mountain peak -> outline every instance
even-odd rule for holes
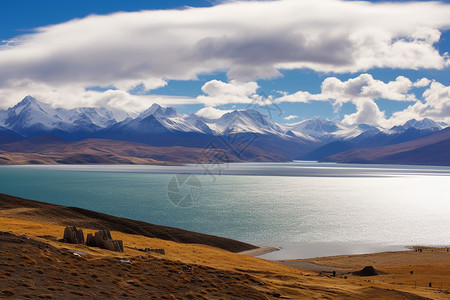
[[[428,118],[425,118],[419,121],[415,119],[412,119],[408,121],[402,125],[398,125],[393,127],[388,131],[396,133],[400,133],[404,132],[408,130],[431,131],[437,131],[442,129],[446,127],[444,124],[441,124],[434,121]]]
[[[162,109],[162,106],[156,103],[153,103],[149,109],[150,110],[157,111],[155,110]]]
[[[261,120],[267,119],[267,116],[263,114],[257,110],[253,109],[247,109],[243,110],[235,110],[224,114],[221,118],[225,119],[245,117],[256,120],[256,121]]]
[[[14,106],[18,107],[16,106],[22,106],[32,104],[39,104],[40,102],[35,98],[29,95],[25,97],[24,97],[21,101]]]
[[[217,133],[221,134],[225,132],[230,133],[240,133],[245,132],[260,133],[283,134],[284,130],[281,129],[279,125],[272,121],[269,117],[257,110],[253,109],[247,109],[245,110],[235,110],[224,114],[214,123],[214,127]]]
[[[410,120],[406,122],[403,126],[405,129],[409,129],[412,128],[420,130],[431,129],[442,129],[442,128],[439,124],[432,120],[428,118],[425,118],[419,121],[415,119]]]
[[[21,101],[37,101],[35,98],[30,95],[28,95]]]
[[[314,117],[314,118],[302,121],[294,126],[292,128],[296,131],[304,132],[312,136],[316,137],[335,132],[339,129],[335,122],[325,119],[321,117]]]
[[[11,113],[17,115],[24,111],[30,112],[31,111],[42,111],[42,112],[49,109],[51,107],[47,104],[43,103],[39,101],[35,98],[29,95],[28,95],[21,101],[11,108],[8,109],[9,113]]]
[[[331,122],[331,121],[327,119],[320,116],[315,116],[317,117],[314,117],[308,120],[311,120],[323,122]]]
[[[144,111],[139,115],[139,118],[145,118],[151,115],[157,116],[168,117],[173,117],[177,116],[178,113],[175,108],[171,107],[163,107],[157,103],[153,103],[151,107]]]
[[[18,115],[22,112],[25,111],[29,112],[32,111],[39,111],[44,112],[51,109],[50,105],[44,103],[39,101],[35,98],[29,95],[24,98],[24,99],[8,110],[11,113]]]

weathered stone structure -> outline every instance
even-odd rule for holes
[[[89,234],[87,236],[86,242],[87,246],[97,247],[113,251],[120,252],[124,252],[123,242],[120,240],[113,240],[109,230],[108,229],[104,229],[95,233],[95,235]]]
[[[84,235],[82,229],[78,229],[74,226],[66,226],[65,230],[64,231],[64,236],[63,238],[65,242],[69,243],[78,244],[82,244],[85,242],[84,237]]]
[[[165,255],[165,250],[163,249],[146,248],[145,248],[144,251],[145,252],[153,252]]]

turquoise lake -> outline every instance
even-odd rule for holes
[[[450,167],[323,164],[308,162],[292,162],[288,163],[250,163],[225,165],[215,169],[207,169],[212,175],[205,174],[205,167],[192,165],[172,167],[152,166],[74,166],[67,165],[49,166],[0,166],[0,192],[7,194],[51,203],[78,207],[118,216],[205,233],[227,237],[259,245],[279,247],[283,250],[262,256],[269,259],[301,258],[328,255],[360,253],[402,249],[406,246],[419,245],[450,246]],[[175,184],[187,178],[190,185],[182,185],[179,190],[173,190]],[[186,194],[193,198],[181,205],[177,201]],[[187,174],[175,178],[175,174]]]

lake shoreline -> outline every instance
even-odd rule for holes
[[[169,189],[169,185],[182,169],[188,175],[193,170],[204,172],[194,165],[182,167],[134,166],[91,166],[85,165],[29,166],[0,167],[0,192],[59,205],[80,207],[84,209],[135,220],[240,240],[256,245],[273,246],[281,249],[275,252],[265,253],[260,258],[275,260],[405,250],[404,245],[443,245],[447,243],[445,223],[450,207],[447,198],[450,175],[448,168],[374,166],[293,162],[289,163],[242,163],[229,165],[229,173],[224,172],[219,176],[196,174],[199,184],[195,187],[199,192],[188,206],[179,206],[168,196],[177,193]],[[296,241],[299,245],[289,245],[290,241]],[[184,194],[190,189],[182,189]]]

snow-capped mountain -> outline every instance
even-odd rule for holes
[[[291,127],[291,131],[304,133],[309,135],[320,139],[335,132],[339,130],[339,128],[335,122],[320,117],[316,117],[311,119],[305,120],[299,123],[298,123]]]
[[[0,142],[48,134],[56,135],[65,139],[79,140],[89,138],[97,138],[138,142],[156,146],[180,146],[204,148],[212,142],[219,148],[228,148],[232,142],[231,148],[257,147],[257,153],[271,150],[293,159],[318,159],[347,150],[366,147],[376,147],[404,142],[428,135],[448,125],[437,123],[429,119],[411,120],[402,125],[386,130],[365,124],[348,125],[318,117],[303,121],[295,124],[283,125],[278,124],[257,110],[252,109],[227,112],[217,119],[205,118],[195,114],[182,114],[172,107],[165,107],[155,104],[138,115],[130,115],[124,111],[101,108],[80,108],[72,109],[54,108],[28,95],[16,105],[6,110],[0,111]]]
[[[436,131],[440,131],[435,126],[436,123],[432,123],[427,121],[423,122],[419,122],[415,120],[411,120],[402,126],[397,126],[389,130],[380,130],[379,128],[365,124],[360,124],[352,128],[352,127],[333,133],[335,139],[317,148],[303,156],[301,159],[308,160],[321,160],[329,156],[339,153],[355,149],[364,148],[371,148],[397,144],[428,136]]]
[[[129,119],[118,123],[111,127],[112,130],[119,131],[161,134],[167,132],[177,133],[178,132],[203,134],[219,136],[226,134],[252,133],[263,134],[285,135],[285,128],[274,122],[264,115],[255,110],[238,110],[227,113],[218,119],[206,119],[200,116],[193,114],[190,115],[178,113],[174,108],[170,107],[165,108],[157,104],[153,104],[150,108],[141,113],[136,119]]]
[[[357,124],[359,125],[348,126],[344,126],[340,125],[340,129],[334,133],[333,134],[334,140],[346,140],[362,138],[366,138],[374,136],[378,134],[383,131],[379,128],[371,125],[365,124]]]
[[[113,111],[105,108],[79,108],[73,109],[53,108],[49,105],[41,102],[31,96],[27,96],[20,102],[14,106],[0,113],[0,125],[5,127],[25,137],[36,136],[42,134],[53,133],[65,136],[79,132],[93,132],[103,128],[107,127],[128,116],[128,114],[117,110]]]
[[[207,119],[194,114],[189,115],[180,113],[170,107],[162,107],[158,104],[154,104],[134,119],[128,119],[117,123],[103,130],[98,131],[96,137],[140,142],[157,146],[175,146],[204,147],[213,142],[214,147],[223,148],[231,147],[237,152],[250,146],[270,150],[276,150],[291,157],[296,156],[297,152],[303,153],[312,149],[319,141],[309,136],[303,137],[289,135],[286,128],[274,122],[266,116],[255,110],[239,110],[227,113],[217,119]]]
[[[361,124],[350,126],[344,126],[343,124],[319,117],[314,118],[310,119],[302,121],[302,122],[290,125],[290,131],[297,135],[301,134],[309,136],[326,143],[338,140],[346,140],[351,139],[363,134],[366,135],[371,135],[376,134],[381,131],[376,127],[369,125],[365,124]]]
[[[438,123],[428,118],[424,118],[424,119],[419,121],[415,119],[410,120],[405,123],[404,125],[400,126],[394,126],[391,130],[391,131],[396,132],[403,132],[410,129],[423,130],[433,131],[437,131],[447,127],[446,124],[442,123]]]
[[[165,108],[157,104],[153,104],[152,106],[133,119],[129,118],[121,122],[116,123],[107,130],[108,132],[125,133],[138,133],[139,135],[154,134],[160,134],[170,132],[188,132],[209,134],[212,132],[209,128],[199,117],[186,115],[178,113],[174,108],[170,107]]]
[[[267,134],[284,135],[286,130],[263,114],[253,109],[249,109],[247,110],[237,110],[224,114],[221,118],[214,120],[208,120],[207,125],[216,135],[227,134],[250,133]]]
[[[132,117],[133,116],[123,110],[115,109],[109,109],[102,107],[97,108],[91,107],[86,107],[82,108],[77,108],[73,110],[74,114],[75,120],[83,119],[96,125],[102,128],[108,127],[116,123]]]
[[[23,130],[26,129],[33,131],[44,130],[66,130],[65,125],[61,117],[58,116],[49,105],[40,102],[30,96],[27,96],[20,102],[13,107],[8,109],[0,122],[6,127],[23,135]]]
[[[155,104],[137,116],[131,116],[124,111],[101,108],[80,108],[72,109],[54,108],[47,104],[41,102],[30,96],[26,96],[21,102],[5,111],[0,111],[0,125],[18,134],[26,137],[49,133],[93,133],[102,132],[113,138],[114,134],[122,135],[127,134],[139,135],[160,134],[169,132],[174,133],[189,133],[219,136],[227,134],[233,134],[252,133],[262,135],[274,135],[288,139],[296,138],[310,141],[327,143],[337,140],[347,140],[362,136],[366,137],[378,134],[381,129],[365,124],[346,126],[337,122],[318,117],[289,125],[279,125],[260,112],[254,109],[238,110],[226,113],[217,119],[209,119],[193,114],[189,115],[179,113],[174,107],[165,107]],[[437,131],[445,126],[430,119],[424,119],[420,121],[411,120],[400,126],[396,126],[389,130],[389,134],[396,134],[404,132],[409,129]]]

